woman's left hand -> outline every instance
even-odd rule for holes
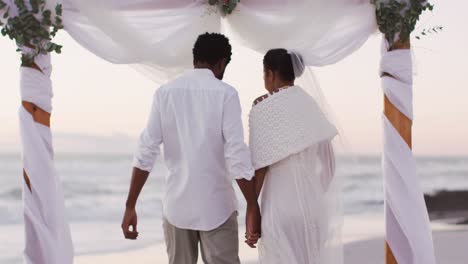
[[[249,245],[252,248],[256,248],[256,245],[261,236],[261,217],[259,205],[256,201],[254,204],[248,204],[247,206],[246,221],[246,232],[245,236],[246,240],[245,243]]]

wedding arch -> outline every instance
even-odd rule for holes
[[[64,215],[65,208],[60,179],[55,169],[50,123],[52,90],[50,52],[60,53],[62,47],[52,41],[58,30],[64,29],[81,45],[96,55],[112,63],[135,65],[151,75],[155,80],[164,81],[191,66],[190,47],[198,35],[205,32],[224,32],[244,46],[263,52],[271,48],[283,47],[300,52],[307,66],[322,66],[338,62],[361,47],[371,34],[378,29],[384,34],[380,72],[384,94],[383,126],[384,130],[383,167],[385,186],[386,243],[386,263],[435,264],[434,250],[428,216],[411,149],[412,103],[412,61],[409,36],[422,12],[433,7],[425,0],[241,0],[140,0],[0,0],[0,23],[2,34],[16,41],[22,60],[20,83],[22,103],[19,114],[23,150],[24,210],[26,239],[25,258],[26,263],[68,264],[73,262],[73,249],[69,227]]]

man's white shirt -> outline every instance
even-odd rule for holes
[[[163,201],[164,215],[171,224],[179,228],[206,231],[215,229],[225,222],[237,208],[237,200],[232,184],[234,179],[252,179],[254,171],[249,150],[244,141],[243,127],[241,117],[241,108],[238,93],[234,88],[216,78],[210,69],[193,69],[158,89],[155,93],[148,123],[141,135],[134,158],[133,166],[150,173],[160,152],[160,145],[164,144],[164,158],[169,171],[166,181],[166,189]]]

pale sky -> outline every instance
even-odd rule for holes
[[[126,65],[113,65],[98,58],[75,43],[66,33],[62,33],[57,41],[64,45],[64,53],[53,58],[54,71],[53,76],[54,89],[52,129],[55,135],[55,144],[58,151],[75,152],[112,151],[127,152],[133,148],[136,138],[145,124],[153,92],[159,86]],[[463,10],[468,10],[466,1],[440,0],[432,2],[437,6],[433,13],[425,16],[417,32],[428,27],[440,25],[445,26],[442,33],[413,41],[417,74],[415,78],[414,95],[415,122],[413,128],[415,154],[423,155],[468,155],[468,58],[466,20]],[[328,101],[343,131],[350,149],[359,153],[380,153],[382,144],[381,116],[383,97],[378,74],[381,35],[375,35],[360,50],[335,65],[314,70]],[[2,37],[0,41],[0,70],[1,74],[0,119],[0,152],[16,152],[20,151],[17,110],[20,103],[18,66],[19,57],[12,42]],[[237,88],[241,97],[246,127],[247,114],[254,99],[263,93],[261,55],[235,45],[233,62],[228,68],[225,81]]]

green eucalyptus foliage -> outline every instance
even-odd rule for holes
[[[219,5],[222,11],[225,15],[231,14],[235,9],[240,1],[241,0],[208,0],[209,4],[212,5]]]
[[[411,32],[413,32],[419,18],[423,11],[428,10],[432,11],[434,6],[423,0],[408,0],[404,1],[400,0],[371,0],[371,3],[376,6],[376,11],[377,23],[380,31],[384,34],[390,45],[394,44],[397,36],[399,40],[405,42],[409,40]]]
[[[420,33],[415,36],[415,38],[419,40],[420,38],[421,40],[422,36],[427,36],[431,34],[435,34],[440,33],[443,29],[443,27],[441,26],[434,26],[430,28],[427,28],[423,29]]]
[[[0,13],[3,13],[4,24],[0,20],[1,34],[15,41],[18,47],[29,47],[33,52],[22,56],[22,66],[32,66],[34,63],[34,58],[40,54],[45,54],[53,52],[60,54],[62,46],[51,41],[56,35],[59,30],[63,29],[62,17],[62,7],[60,4],[55,7],[55,16],[51,10],[46,9],[45,0],[29,0],[29,9],[24,0],[13,0],[18,10],[18,16],[11,16],[11,9],[1,0],[0,1]],[[21,52],[20,48],[16,51]]]

